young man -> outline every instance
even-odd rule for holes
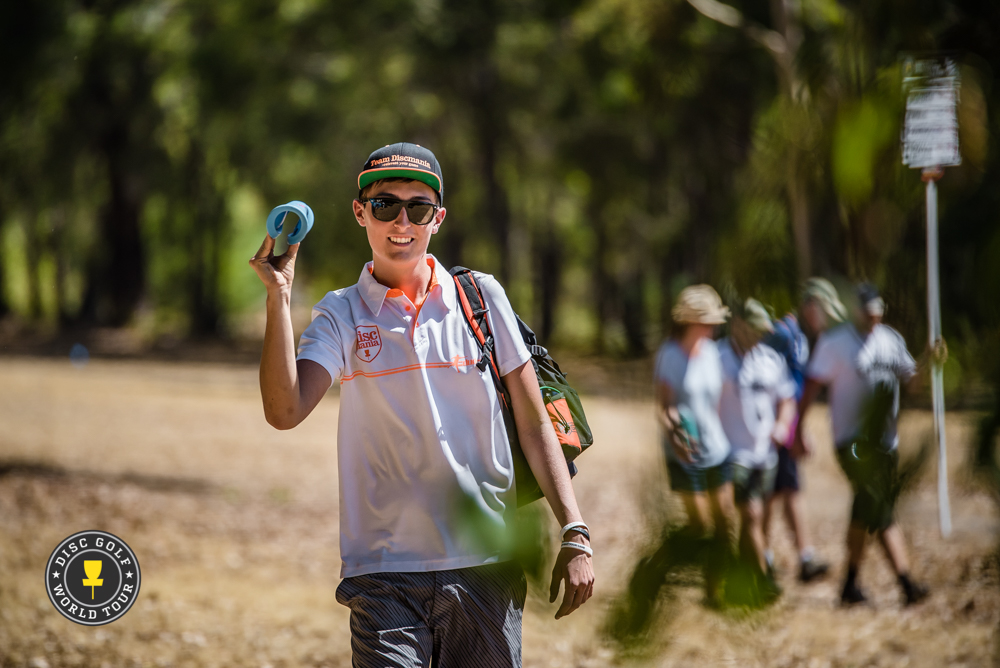
[[[881,323],[885,304],[872,285],[862,285],[857,292],[860,306],[856,314],[857,325],[850,323],[833,329],[820,337],[807,371],[807,382],[800,404],[800,413],[803,417],[823,386],[828,386],[831,417],[838,461],[852,485],[854,497],[847,539],[848,570],[841,597],[843,604],[861,603],[868,600],[857,584],[857,575],[863,556],[868,532],[877,534],[890,563],[895,571],[907,606],[927,597],[928,590],[911,579],[909,562],[903,534],[894,517],[894,506],[897,493],[898,440],[897,427],[900,383],[912,383],[918,376],[916,363],[907,350],[904,339],[893,329]],[[796,437],[796,447],[806,449],[800,421]]]
[[[733,450],[733,478],[735,502],[741,518],[740,539],[741,555],[757,567],[759,576],[765,577],[768,598],[772,598],[780,592],[770,575],[765,555],[765,539],[763,531],[763,504],[771,497],[777,465],[777,443],[784,443],[788,440],[795,414],[795,387],[784,359],[779,353],[761,340],[775,329],[764,306],[754,299],[749,299],[740,307],[735,308],[731,321],[731,336],[721,342],[719,347],[723,373],[723,386],[720,407],[722,425]]]
[[[366,233],[374,259],[363,267],[357,284],[327,294],[315,307],[296,356],[289,308],[297,245],[275,258],[269,236],[250,263],[267,288],[267,319],[259,382],[267,421],[278,429],[291,429],[307,417],[335,381],[341,384],[337,447],[340,488],[341,577],[336,599],[351,609],[353,666],[521,666],[521,618],[527,589],[522,570],[503,549],[516,505],[511,450],[491,375],[476,368],[481,352],[464,316],[452,277],[426,249],[445,219],[442,173],[431,150],[403,142],[372,152],[360,174],[353,214]],[[479,275],[495,340],[495,361],[510,395],[521,448],[563,530],[564,542],[553,571],[550,599],[554,601],[564,580],[566,593],[556,619],[571,613],[591,596],[594,582],[588,528],[582,523],[564,457],[542,401],[536,377],[504,290],[491,276]],[[483,526],[492,538],[481,540]]]
[[[806,331],[800,327],[798,319],[791,313],[774,323],[774,331],[764,340],[784,357],[796,387],[796,402],[800,401],[805,384],[805,373],[811,350],[810,341],[814,343],[825,330],[844,321],[846,317],[846,309],[841,302],[833,285],[824,278],[814,277],[805,282],[799,313]],[[774,492],[765,509],[764,526],[765,540],[767,540],[771,518],[777,506],[782,507],[799,557],[799,580],[805,584],[826,575],[829,565],[817,558],[810,542],[802,505],[800,477],[797,458],[791,451],[798,419],[797,413],[787,442],[779,444],[777,469]],[[768,561],[773,564],[773,556],[768,549]]]

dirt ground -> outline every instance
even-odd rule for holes
[[[348,611],[334,602],[339,573],[336,452],[337,395],[332,392],[305,423],[291,432],[276,432],[262,419],[255,367],[173,363],[93,361],[80,369],[60,360],[0,358],[0,667],[245,666],[257,667],[350,666]],[[649,541],[650,502],[666,484],[650,401],[638,399],[584,398],[597,443],[584,457],[574,486],[593,532],[597,585],[594,599],[568,619],[554,621],[555,606],[534,592],[524,619],[524,665],[529,667],[612,666],[984,666],[996,663],[1000,588],[996,551],[1000,529],[993,498],[973,484],[966,468],[966,445],[974,430],[974,415],[951,413],[947,416],[954,534],[942,541],[937,527],[936,464],[932,461],[898,511],[912,549],[915,574],[932,588],[931,598],[915,608],[902,608],[894,578],[881,555],[874,548],[860,575],[873,600],[870,606],[845,611],[837,605],[850,492],[834,461],[825,412],[814,411],[807,426],[820,446],[805,466],[807,515],[818,553],[835,564],[830,578],[804,587],[794,580],[794,554],[783,523],[773,532],[784,596],[772,609],[753,613],[716,612],[702,607],[697,583],[682,588],[645,648],[624,656],[601,633],[608,610]],[[48,554],[64,538],[83,529],[103,529],[124,538],[139,557],[144,584],[131,612],[110,625],[93,628],[73,624],[54,611],[42,585]],[[900,425],[905,455],[929,435],[931,421],[927,412],[906,411]]]

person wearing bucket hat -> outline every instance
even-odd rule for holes
[[[899,438],[897,428],[900,385],[917,380],[918,368],[901,335],[880,321],[886,306],[873,285],[865,284],[858,287],[856,321],[832,329],[820,336],[807,369],[807,381],[798,407],[803,418],[823,387],[827,387],[837,460],[852,486],[854,493],[847,539],[848,567],[841,598],[843,604],[863,603],[868,599],[856,582],[863,557],[868,533],[876,534],[897,577],[906,605],[914,604],[929,595],[927,588],[913,580],[903,532],[894,517],[894,507],[899,488],[897,479]],[[800,443],[802,429],[800,421],[796,439]]]
[[[494,421],[502,410],[490,370],[479,369],[480,345],[470,329],[454,279],[427,248],[446,218],[441,165],[430,150],[412,143],[397,143],[372,151],[359,173],[353,211],[369,242],[373,259],[361,268],[357,284],[328,293],[313,309],[313,318],[295,349],[290,308],[297,243],[281,256],[273,255],[274,239],[268,236],[250,264],[267,288],[267,321],[259,376],[266,420],[277,429],[292,429],[311,413],[335,381],[340,385],[337,449],[339,487],[341,577],[336,600],[349,608],[354,666],[471,665],[521,667],[521,622],[526,594],[526,578],[511,553],[517,499],[510,438]],[[492,360],[509,394],[521,449],[563,532],[549,591],[553,602],[563,584],[566,591],[555,618],[570,614],[592,596],[594,580],[589,531],[578,508],[563,452],[543,401],[531,358],[504,290],[492,276],[476,273],[493,339]]]
[[[715,327],[726,322],[729,312],[714,289],[707,285],[692,285],[681,291],[672,310],[676,331],[674,336],[663,343],[654,362],[658,416],[664,432],[663,443],[671,488],[680,495],[688,517],[688,531],[698,537],[704,535],[714,516],[716,551],[729,550],[729,532],[733,522],[732,469],[730,445],[719,418],[719,406],[723,380],[719,350],[712,338]],[[717,603],[719,581],[714,569],[706,569],[706,596],[709,604]]]
[[[775,330],[770,315],[761,303],[751,298],[735,307],[731,322],[731,334],[719,344],[724,383],[720,403],[721,421],[733,451],[733,479],[735,502],[740,515],[740,554],[751,567],[762,604],[772,601],[780,592],[765,557],[766,544],[763,529],[763,509],[772,492],[777,464],[777,443],[784,443],[787,439],[795,413],[795,386],[783,357],[762,340]]]

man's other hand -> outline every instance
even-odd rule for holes
[[[552,573],[552,581],[550,587],[550,603],[555,602],[558,595],[561,583],[565,581],[565,589],[562,603],[554,618],[559,619],[571,613],[578,608],[592,596],[595,578],[592,563],[592,558],[584,552],[571,548],[562,548],[558,554]],[[567,541],[580,543],[589,546],[589,540],[574,532],[569,532],[566,537]]]

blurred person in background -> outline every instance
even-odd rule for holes
[[[780,353],[784,358],[796,388],[795,400],[800,402],[805,385],[806,369],[812,347],[820,335],[829,328],[841,324],[847,317],[847,311],[831,282],[823,278],[815,277],[806,281],[799,310],[805,332],[795,315],[790,313],[774,322],[772,333],[765,338],[766,343]],[[829,565],[815,556],[815,551],[809,540],[801,494],[801,478],[797,458],[791,452],[799,417],[796,409],[787,441],[779,443],[774,492],[766,506],[764,520],[764,534],[767,541],[771,520],[778,506],[782,507],[788,525],[791,530],[799,562],[799,580],[806,584],[828,573]],[[768,548],[766,555],[769,566],[773,568],[773,551]]]
[[[763,526],[763,505],[772,495],[778,459],[776,443],[783,444],[789,439],[796,411],[795,399],[796,388],[783,357],[762,340],[775,329],[766,308],[757,300],[749,299],[733,308],[730,336],[718,343],[723,373],[723,387],[720,405],[721,422],[732,449],[734,498],[740,517],[740,551],[742,558],[751,563],[762,583],[763,601],[773,600],[781,593],[766,562]]]
[[[680,495],[687,514],[689,534],[699,539],[708,535],[709,526],[714,524],[714,558],[726,557],[731,549],[730,536],[734,516],[733,499],[731,449],[719,416],[723,379],[720,355],[713,337],[716,326],[724,324],[729,312],[714,289],[706,284],[686,287],[679,295],[671,314],[676,325],[676,333],[661,346],[655,361],[655,379],[658,415],[664,430],[664,445],[671,489]],[[718,570],[709,563],[706,567],[706,603],[718,606]]]
[[[819,338],[807,369],[807,381],[799,407],[802,418],[824,386],[829,388],[829,405],[838,462],[851,484],[854,494],[847,537],[848,568],[841,596],[843,605],[862,603],[868,599],[856,582],[863,556],[868,533],[876,534],[897,577],[907,606],[927,597],[928,589],[912,579],[904,536],[894,517],[894,508],[898,490],[898,422],[900,384],[914,385],[919,375],[917,365],[899,332],[881,323],[886,304],[873,285],[864,284],[858,287],[854,321],[828,331]],[[802,421],[796,432],[795,448],[802,452],[808,452],[808,443],[802,439]]]

